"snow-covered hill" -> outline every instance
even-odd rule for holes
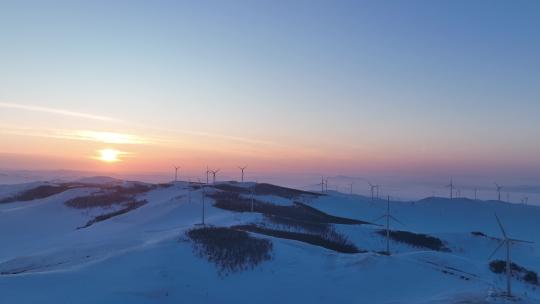
[[[154,185],[99,177],[68,183],[39,183],[0,186],[0,298],[0,303],[353,303],[503,303],[507,301],[500,296],[506,286],[505,276],[491,271],[489,256],[499,243],[501,234],[493,214],[497,213],[511,237],[535,242],[512,245],[512,261],[531,271],[540,271],[538,248],[540,241],[540,207],[461,199],[428,198],[417,202],[390,202],[391,212],[402,224],[392,222],[393,238],[390,244],[391,256],[385,255],[386,239],[382,232],[384,221],[373,221],[386,212],[386,201],[335,192],[311,193],[264,184],[227,182],[209,185],[182,182]],[[233,256],[235,265],[241,264],[246,267],[220,268],[220,262],[205,254],[204,246],[185,232],[206,227],[229,227],[242,238],[248,233],[247,245]],[[540,303],[539,286],[523,280],[523,274],[515,270],[512,289],[522,303]],[[253,250],[251,240],[269,240],[271,251],[258,262],[241,258]],[[235,238],[221,242],[227,246],[234,246]],[[504,259],[504,251],[499,251],[493,259]],[[202,226],[203,197],[206,225]],[[231,257],[230,251],[221,256]]]

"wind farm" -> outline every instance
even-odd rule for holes
[[[300,304],[353,303],[368,304],[540,304],[540,150],[540,34],[540,1],[305,0],[103,1],[27,0],[0,2],[0,304],[116,304],[220,303]]]
[[[109,288],[120,274],[127,289],[140,290],[141,286],[161,286],[154,298],[164,302],[173,299],[200,301],[200,295],[192,290],[203,290],[209,299],[218,298],[225,302],[242,301],[246,296],[262,303],[271,303],[274,289],[287,290],[292,298],[310,299],[322,303],[318,296],[329,293],[337,300],[359,299],[383,303],[399,299],[406,290],[411,303],[469,301],[534,303],[540,298],[536,270],[539,266],[536,249],[539,240],[534,227],[538,226],[540,207],[496,201],[484,201],[458,197],[432,197],[416,201],[392,200],[389,194],[384,201],[372,197],[372,184],[365,182],[365,195],[324,189],[302,190],[251,181],[218,181],[213,178],[208,182],[177,181],[176,176],[171,182],[156,184],[99,177],[67,181],[34,182],[0,187],[0,210],[10,220],[0,223],[0,235],[9,249],[0,253],[0,282],[8,287],[2,295],[2,300],[29,303],[39,298],[54,299],[77,296],[78,276],[97,275],[101,278],[88,287],[94,294],[81,302],[88,303],[104,298],[113,301],[126,297]],[[40,240],[28,248],[17,240],[32,237],[34,232],[22,229],[13,231],[7,228],[23,218],[30,220],[40,231]],[[51,287],[60,281],[69,281],[61,294],[51,294],[45,289],[32,293],[21,293],[20,289],[34,282]],[[250,286],[247,293],[224,293],[218,286]],[[227,250],[239,242],[234,235],[243,233],[249,237],[235,254]],[[391,292],[377,293],[372,288],[384,288],[390,276],[395,285]],[[135,302],[147,302],[149,298],[135,294],[127,297]],[[505,247],[505,260],[492,259]],[[59,239],[64,247],[47,251]],[[504,227],[498,215],[492,216],[494,211],[511,225]],[[50,226],[50,219],[61,216],[56,225]],[[154,274],[170,273],[174,278]],[[338,275],[343,278],[337,282],[331,278]],[[257,259],[259,250],[267,253]],[[274,284],[263,284],[270,277]],[[324,289],[327,284],[332,285],[332,291]],[[308,292],[314,284],[320,288]]]

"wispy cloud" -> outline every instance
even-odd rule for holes
[[[117,122],[124,123],[130,126],[136,126],[148,130],[152,129],[161,132],[172,133],[215,138],[242,143],[246,144],[279,146],[278,143],[260,139],[237,136],[208,132],[189,130],[185,130],[163,129],[141,124],[133,124],[111,117],[79,112],[63,109],[31,105],[27,105],[12,103],[0,102],[0,107],[59,115],[78,117],[95,120]],[[84,131],[65,131],[50,133],[52,132],[44,132],[42,128],[40,132],[33,132],[19,135],[37,135],[60,138],[84,140],[93,140],[108,143],[148,143],[139,137],[133,135],[108,132]],[[162,138],[155,142],[170,142],[175,139],[168,139]],[[23,128],[19,128],[19,132]],[[13,133],[12,129],[9,133]],[[30,130],[24,130],[27,132]]]
[[[150,142],[146,139],[136,135],[130,134],[111,132],[92,131],[84,130],[80,130],[78,131],[65,131],[57,133],[56,136],[61,138],[79,140],[93,141],[105,143],[118,144],[145,144]]]
[[[178,129],[164,128],[158,127],[154,125],[150,125],[142,123],[132,123],[131,126],[147,131],[152,131],[155,133],[164,134],[168,134],[171,140],[176,141],[178,137],[183,135],[199,137],[212,138],[219,139],[231,142],[235,142],[245,144],[257,145],[272,146],[278,146],[285,147],[283,144],[273,141],[257,138],[223,134],[224,133],[202,131],[191,129]],[[169,141],[163,137],[162,141],[164,142]]]
[[[14,109],[24,110],[28,111],[48,113],[52,114],[68,116],[77,117],[95,120],[120,122],[120,120],[115,118],[99,115],[92,114],[73,111],[62,109],[46,107],[30,105],[26,105],[11,103],[0,102],[0,107]]]
[[[43,137],[52,138],[72,140],[91,141],[110,144],[146,144],[158,142],[159,141],[132,134],[113,132],[96,131],[86,130],[74,130],[52,129],[40,128],[22,127],[0,124],[0,133],[7,134],[25,136]]]

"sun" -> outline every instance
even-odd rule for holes
[[[102,150],[98,150],[99,155],[96,159],[109,163],[116,162],[120,161],[119,157],[122,153],[122,152],[115,149],[100,149]]]

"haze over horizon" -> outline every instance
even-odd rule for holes
[[[447,182],[451,175],[471,184],[490,185],[494,182],[536,186],[540,178],[540,142],[537,134],[540,129],[540,34],[540,2],[464,1],[331,1],[201,1],[193,2],[159,1],[80,1],[7,1],[0,3],[0,67],[0,170],[70,170],[96,172],[104,175],[171,174],[173,165],[180,165],[186,176],[201,176],[206,166],[224,169],[224,176],[235,177],[237,165],[249,165],[251,177],[301,186],[313,184],[319,175],[361,177],[399,184],[409,179],[420,184]]]

